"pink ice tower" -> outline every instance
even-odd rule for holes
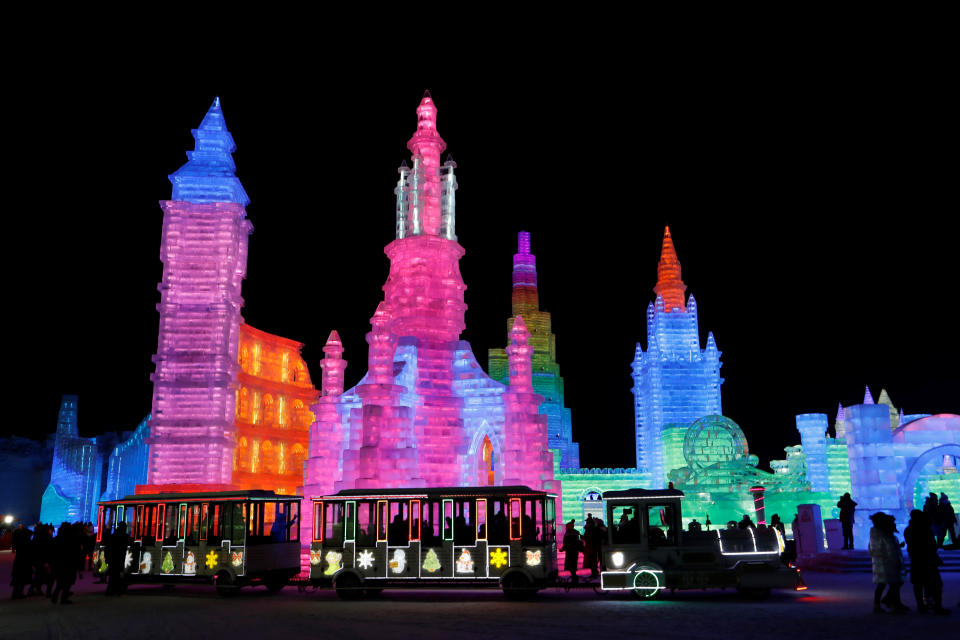
[[[554,490],[552,455],[548,452],[546,427],[538,415],[539,396],[534,393],[530,380],[531,349],[521,319],[515,336],[517,376],[515,386],[507,386],[490,378],[477,362],[469,343],[459,338],[465,327],[464,284],[458,264],[465,251],[458,243],[455,228],[456,189],[455,163],[448,158],[440,163],[446,144],[437,131],[437,108],[428,92],[417,107],[417,129],[408,143],[412,163],[400,166],[396,189],[396,239],[384,248],[391,263],[382,302],[371,320],[367,372],[358,385],[335,396],[327,394],[328,357],[324,359],[324,396],[317,405],[305,491],[312,495],[343,489],[376,487],[501,485],[513,480],[529,483],[532,488]],[[342,367],[336,365],[337,375],[342,384]]]
[[[169,177],[173,185],[172,199],[160,203],[164,213],[161,246],[162,273],[158,347],[155,364],[148,477],[148,485],[202,485],[208,489],[231,484],[234,425],[238,335],[242,308],[241,284],[246,272],[248,237],[252,230],[244,209],[249,200],[234,172],[233,153],[235,146],[216,98],[199,127],[192,131],[196,144],[185,165]]]

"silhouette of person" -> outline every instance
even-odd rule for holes
[[[841,523],[843,536],[843,550],[853,550],[853,527],[855,520],[854,516],[857,503],[853,501],[849,493],[844,493],[840,500],[838,501],[837,506],[840,510],[839,517]]]

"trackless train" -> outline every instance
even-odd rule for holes
[[[541,589],[558,585],[555,495],[521,486],[350,490],[310,499],[313,518],[309,549],[309,584],[334,588],[342,599],[358,598],[389,588],[501,587],[508,598],[526,598]],[[261,490],[181,494],[137,495],[100,504],[96,553],[99,574],[107,573],[105,544],[118,523],[124,522],[131,538],[123,571],[130,582],[211,582],[225,596],[246,585],[263,585],[276,592],[301,571],[300,498]],[[681,525],[681,490],[634,490],[605,492],[607,536],[602,548],[602,572],[596,591],[625,591],[647,599],[667,589],[730,587],[763,596],[773,588],[806,589],[797,569],[782,564],[783,539],[774,528],[683,531]]]

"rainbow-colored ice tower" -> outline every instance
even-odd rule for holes
[[[161,245],[162,276],[158,309],[160,318],[153,394],[148,485],[138,490],[218,489],[229,487],[232,477],[236,381],[239,369],[237,349],[242,305],[241,284],[246,272],[248,235],[253,231],[244,211],[249,199],[236,175],[232,154],[236,147],[225,123],[218,97],[197,129],[192,130],[196,150],[187,152],[188,162],[169,177],[173,187],[171,200],[160,202],[164,215]]]
[[[556,354],[556,337],[552,330],[552,318],[549,312],[540,309],[536,257],[531,251],[531,237],[529,232],[519,231],[518,236],[518,251],[513,257],[512,286],[512,315],[507,322],[508,337],[512,334],[514,317],[522,317],[530,336],[530,344],[533,349],[532,358],[532,382],[536,393],[544,397],[538,411],[548,419],[548,433],[549,449],[560,453],[559,468],[564,469],[576,469],[580,467],[579,444],[573,441],[571,411],[565,406],[564,382],[561,376]],[[491,377],[504,383],[509,383],[510,374],[507,349],[495,348],[488,351],[489,372]]]

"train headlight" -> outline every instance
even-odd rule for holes
[[[611,558],[612,562],[616,568],[622,567],[624,563],[624,554],[620,551],[612,553]]]

